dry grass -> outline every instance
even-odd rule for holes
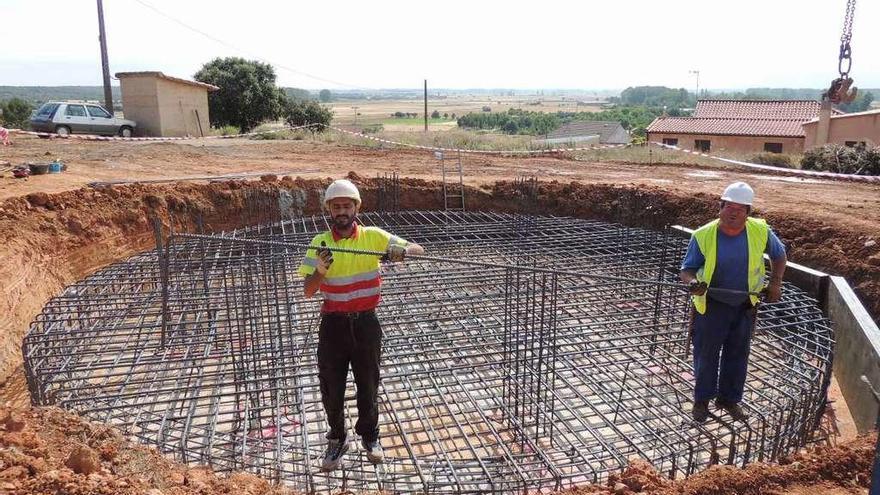
[[[527,96],[507,97],[482,95],[470,97],[464,95],[445,98],[432,97],[429,91],[428,100],[428,112],[438,111],[441,115],[445,113],[460,116],[470,112],[481,112],[484,106],[490,107],[493,112],[505,112],[509,109],[514,108],[539,112],[555,112],[559,111],[574,112],[601,111],[600,104],[578,105],[574,97],[563,97]],[[423,117],[424,111],[424,102],[420,99],[402,100],[342,100],[333,102],[329,105],[334,112],[334,123],[344,125],[354,124],[356,111],[351,107],[357,107],[357,120],[358,124],[380,123],[390,118],[395,112],[416,113]]]

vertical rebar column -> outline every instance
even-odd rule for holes
[[[503,399],[510,427],[522,449],[530,437],[536,444],[552,435],[552,410],[555,394],[557,311],[558,280],[556,275],[513,267],[506,270],[504,292],[504,318]]]

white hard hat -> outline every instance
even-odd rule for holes
[[[746,182],[736,182],[729,185],[724,191],[721,197],[722,200],[750,206],[752,205],[754,198],[754,191]]]
[[[358,207],[361,203],[361,198],[357,187],[350,181],[346,179],[338,179],[331,183],[326,190],[324,197],[325,206],[331,199],[342,198],[348,198],[354,200]]]

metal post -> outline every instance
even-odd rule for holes
[[[114,113],[111,85],[110,81],[109,62],[108,58],[106,36],[103,9],[102,0],[97,0],[98,17],[99,27],[99,37],[101,53],[104,90],[105,108],[112,114]]]
[[[425,78],[424,83],[424,131],[427,132],[428,130],[428,117],[427,88],[427,81]]]

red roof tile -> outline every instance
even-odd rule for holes
[[[693,134],[724,135],[763,136],[796,137],[804,137],[803,122],[795,120],[730,119],[710,118],[664,117],[658,117],[648,127],[646,132],[653,133]]]
[[[820,102],[813,100],[700,100],[697,104],[693,118],[731,118],[754,119],[789,120],[807,121],[817,116],[820,108]]]

